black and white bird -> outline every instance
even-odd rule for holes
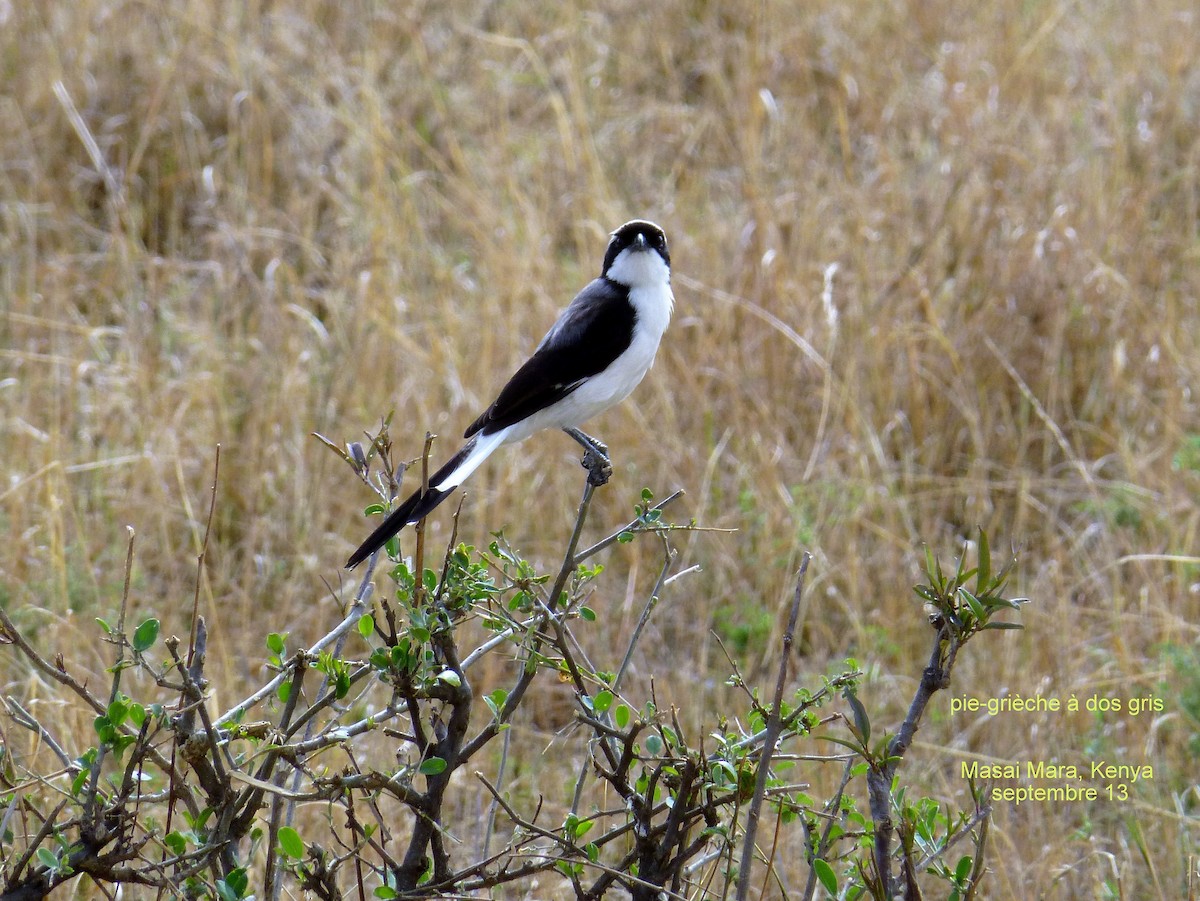
[[[588,284],[562,312],[528,361],[517,370],[491,405],[465,432],[466,444],[428,480],[428,491],[419,490],[394,509],[348,560],[347,567],[352,568],[370,556],[407,525],[422,519],[475,471],[499,446],[518,442],[543,429],[562,429],[585,448],[584,465],[588,467],[592,484],[603,484],[611,472],[605,446],[577,429],[582,423],[626,398],[650,369],[675,304],[670,283],[670,259],[665,234],[659,226],[645,220],[632,220],[611,233],[600,276]]]

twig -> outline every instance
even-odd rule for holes
[[[833,797],[826,806],[830,813],[819,842],[814,846],[809,844],[809,873],[802,899],[811,901],[816,890],[817,876],[816,870],[812,865],[814,859],[819,857],[823,859],[830,846],[830,838],[833,829],[840,819],[841,803],[844,792],[852,777],[854,767],[859,760],[856,756],[847,760],[839,786]]]
[[[560,596],[570,575],[577,567],[582,557],[576,556],[576,551],[587,516],[595,488],[590,481],[586,481],[584,491],[579,506],[576,521],[563,560],[561,568],[548,597],[548,604],[552,611],[557,611]]]
[[[743,848],[736,895],[737,901],[747,901],[754,858],[755,842],[763,799],[769,774],[771,759],[782,727],[782,703],[792,645],[802,597],[805,578],[811,555],[805,551],[802,558],[787,627],[783,637],[783,644],[772,709],[767,724],[763,746],[759,758],[755,789],[748,808]]]
[[[619,540],[621,535],[638,529],[643,523],[642,518],[635,518],[627,524],[593,545],[574,555],[574,564],[580,563]],[[670,504],[685,494],[684,489],[679,489],[650,508],[647,512],[657,510],[663,510]]]
[[[213,479],[210,491],[210,506],[207,517],[204,535],[201,548],[197,558],[197,571],[195,583],[188,652],[186,664],[189,669],[192,665],[192,661],[197,634],[197,626],[199,598],[209,540],[211,532],[216,502],[220,463],[220,453],[221,447],[218,442],[215,449]]]
[[[990,788],[984,790],[989,800],[980,807],[978,796],[976,799],[977,809],[972,819],[972,824],[963,829],[965,833],[977,822],[980,826],[980,833],[975,843],[976,851],[969,880],[970,884],[964,897],[964,901],[974,901],[979,886],[985,873],[985,851],[991,815]]]
[[[295,799],[287,799],[285,815],[283,805],[284,799],[276,795],[272,795],[268,831],[266,870],[264,881],[271,901],[277,901],[282,888],[282,871],[277,865],[276,847],[282,818],[285,825],[291,825],[295,804]],[[298,652],[287,669],[293,673],[291,686],[279,726],[280,732],[286,732],[290,725],[301,695],[304,677],[308,671],[307,658]],[[275,764],[279,759],[280,754],[269,754],[257,775],[262,779],[270,777]],[[293,775],[292,792],[298,792],[302,770],[298,765]],[[285,772],[281,771],[272,778],[272,784],[282,786],[285,780]]]
[[[87,687],[68,674],[64,668],[50,664],[31,646],[9,617],[3,606],[0,606],[0,627],[6,640],[11,641],[34,666],[57,682],[69,688],[98,714],[104,714],[106,710],[105,705],[90,692]]]
[[[58,665],[53,665],[42,657],[29,643],[8,615],[4,608],[0,605],[0,637],[16,646],[27,659],[40,671],[55,681],[69,688],[83,700],[96,714],[104,714],[106,710],[105,705],[90,692],[87,687],[67,673],[60,660]],[[178,776],[173,762],[154,749],[150,749],[149,753],[154,763],[173,777]],[[134,734],[127,726],[122,725],[122,729],[128,734]]]
[[[561,655],[577,691],[581,695],[586,694],[587,686],[571,651],[568,632],[563,623],[559,600],[564,593],[567,581],[578,565],[574,555],[587,515],[595,488],[589,471],[573,532],[568,544],[559,573],[551,590],[544,600],[544,622],[549,624],[555,632],[555,646]]]
[[[540,613],[534,618],[529,627],[535,637],[528,650],[528,659],[498,714],[472,739],[465,744],[461,751],[463,760],[469,759],[495,735],[499,726],[509,719],[521,701],[537,673],[533,660],[540,652],[542,638],[535,636],[547,624],[553,624],[562,646],[561,650],[567,652],[566,643],[561,630],[561,622],[557,612],[558,600],[570,575],[577,565],[575,551],[587,517],[594,488],[589,479],[585,484],[574,527],[557,577],[550,593],[544,598]],[[580,685],[582,678],[576,671],[573,676]]]
[[[582,849],[556,832],[542,828],[534,823],[521,817],[503,798],[496,788],[478,770],[475,774],[512,822],[518,827],[538,836],[549,840],[569,855],[588,860]],[[661,890],[660,886],[629,874],[627,865],[607,866],[594,861],[589,861],[588,865],[602,871],[609,876],[611,880],[621,879],[631,885],[646,889]],[[606,843],[617,837],[617,833],[608,833],[594,844]],[[546,870],[554,865],[554,860],[547,860]],[[631,852],[629,861],[636,860],[636,852]],[[601,893],[596,891],[588,896],[599,897]],[[626,825],[621,832],[633,827]],[[498,883],[485,883],[483,887]]]
[[[493,797],[488,809],[484,824],[483,849],[482,855],[485,859],[489,857],[492,837],[498,805],[497,798]],[[505,731],[501,746],[500,759],[497,766],[496,783],[501,784],[504,778],[511,744],[512,729]]]
[[[481,772],[476,771],[474,775],[484,786],[491,795],[495,803],[502,808],[513,824],[531,833],[550,840],[564,849],[576,853],[581,853],[579,849],[556,832],[545,829],[528,820],[523,819],[502,796],[499,792]]]
[[[125,632],[135,541],[135,534],[132,527],[127,526],[128,542],[124,576],[124,582],[116,632],[117,658],[113,667],[109,702],[110,708],[120,693],[120,685],[124,667],[126,641]],[[88,829],[93,832],[98,831],[101,808],[96,802],[99,795],[98,786],[101,769],[109,749],[108,744],[101,742],[92,762],[88,785],[84,798],[85,818],[88,822]]]
[[[70,757],[62,747],[37,719],[28,711],[12,696],[6,696],[5,701],[10,715],[17,724],[35,733],[41,741],[46,743],[63,764],[67,771],[77,774],[81,768],[78,762]],[[6,785],[6,789],[11,787]]]
[[[905,719],[897,733],[889,742],[885,759],[872,765],[867,773],[869,805],[875,828],[873,857],[878,877],[885,893],[891,894],[891,842],[895,827],[891,817],[891,787],[896,770],[914,737],[925,709],[934,693],[948,685],[951,672],[961,643],[957,637],[951,635],[948,626],[943,625],[935,635],[929,663],[924,672]]]
[[[424,517],[415,524],[415,536],[416,542],[413,559],[413,565],[415,580],[413,596],[413,604],[419,606],[424,600],[425,593],[423,575],[424,567],[426,523]],[[421,484],[420,488],[422,496],[428,494],[429,488],[429,459],[435,435],[427,430],[421,460]]]
[[[115,701],[119,690],[120,676],[124,660],[125,642],[124,631],[129,599],[135,543],[135,530],[130,526],[126,526],[128,537],[128,542],[121,602],[118,617],[117,631],[118,639],[118,649],[116,665],[113,672],[113,681],[110,696],[110,703]]]
[[[304,742],[308,742],[312,738],[316,725],[315,713],[322,707],[330,681],[329,675],[325,673],[317,693],[317,699],[301,719],[306,720]],[[376,560],[376,554],[372,556],[359,593],[344,620],[352,620],[355,624],[366,612],[365,600],[371,591],[366,587]],[[289,699],[291,705],[280,724],[280,731],[287,733],[290,717],[299,694],[301,671],[297,662],[297,677],[294,681]],[[273,802],[270,840],[272,844],[268,852],[268,875],[272,872],[274,844],[278,826],[277,818],[278,800]],[[340,658],[350,631],[348,627],[334,639],[333,658]],[[276,872],[276,879],[267,883],[271,886],[270,901],[276,901],[282,888],[281,873]],[[284,818],[285,825],[291,826],[294,820],[296,801],[289,798]],[[291,790],[298,794],[303,773],[302,767],[297,766],[293,774]],[[366,674],[370,669],[364,666],[359,672]]]
[[[935,851],[926,854],[914,867],[919,871],[924,871],[934,859],[941,856],[969,835],[971,830],[982,823],[983,829],[983,834],[980,839],[985,838],[989,820],[992,810],[990,804],[985,804],[980,807],[977,801],[977,808],[962,825],[955,834],[949,837],[943,846]],[[976,859],[974,869],[978,872],[982,872],[982,861]]]
[[[651,616],[659,601],[662,589],[668,581],[667,576],[675,555],[664,537],[664,560],[657,580],[634,628],[621,663],[613,679],[611,689],[615,695],[619,692],[620,685],[630,665],[633,654],[641,636]]]
[[[28,844],[27,849],[18,859],[12,871],[9,883],[10,887],[17,883],[17,878],[21,872],[30,862],[37,849],[53,830],[58,816],[72,799],[68,797],[61,801],[48,817],[44,819],[39,830]]]
[[[664,536],[664,560],[659,576],[645,605],[628,643],[624,657],[612,681],[610,689],[614,695],[619,694],[620,686],[641,636],[652,614],[658,603],[661,591],[667,580],[667,574],[673,561],[673,552]],[[577,813],[582,799],[584,786],[591,761],[586,757],[581,763],[572,800],[571,813]],[[612,730],[608,739],[610,763],[615,753],[616,737],[623,737],[618,731]],[[607,729],[596,730],[604,732],[611,728],[612,722],[611,716],[607,712],[600,718]],[[671,498],[679,496],[682,492],[677,492]]]
[[[357,624],[366,610],[366,602],[372,592],[370,578],[374,563],[373,558],[369,563],[351,608],[335,628],[318,640],[304,653],[314,660],[324,648],[336,642]],[[255,692],[235,705],[214,721],[219,726],[223,726],[231,722],[262,701],[274,695],[280,684],[290,677],[290,671],[285,668],[282,672]]]
[[[535,623],[535,618],[531,618],[519,623],[520,629],[516,625],[510,626],[499,632],[468,654],[461,664],[464,672],[494,648],[506,642],[519,631],[524,632]]]

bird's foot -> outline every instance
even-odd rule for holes
[[[581,461],[583,467],[588,470],[588,481],[592,486],[597,487],[604,485],[609,481],[613,471],[611,462],[607,456],[600,451],[600,447],[587,449]]]
[[[606,484],[612,474],[612,466],[608,456],[608,449],[606,445],[576,428],[564,428],[565,432],[581,445],[586,450],[581,462],[589,473],[588,481],[591,485],[598,487]]]

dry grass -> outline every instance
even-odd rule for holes
[[[637,214],[660,221],[672,239],[678,310],[655,369],[630,402],[592,425],[613,449],[617,476],[596,501],[597,524],[622,521],[641,486],[688,489],[688,515],[737,534],[694,536],[685,553],[705,568],[666,597],[641,665],[664,699],[698,700],[726,671],[704,625],[728,635],[759,678],[800,551],[814,552],[801,669],[817,674],[852,653],[879,675],[862,691],[880,723],[897,720],[924,658],[925,628],[911,592],[922,540],[947,554],[979,525],[1020,547],[1026,632],[983,636],[960,663],[958,692],[1161,697],[1162,715],[945,717],[926,726],[913,778],[918,789],[961,804],[960,756],[1155,764],[1129,803],[998,808],[989,898],[1104,897],[1179,897],[1198,850],[1193,739],[1200,705],[1200,462],[1185,453],[1200,433],[1200,89],[1194,8],[1182,0],[1117,3],[608,4],[587,13],[558,4],[82,1],[2,4],[0,119],[0,519],[11,538],[0,547],[0,601],[74,666],[100,674],[107,660],[91,622],[118,603],[126,523],[138,530],[135,604],[185,631],[216,443],[223,447],[219,509],[202,599],[226,686],[257,674],[267,630],[317,636],[336,615],[323,586],[365,532],[363,490],[309,432],[354,439],[394,406],[403,453],[417,455],[425,429],[456,437],[599,262],[606,230]],[[563,543],[581,481],[573,443],[549,434],[501,455],[472,481],[463,526],[476,542],[501,525],[517,546],[548,562]],[[599,607],[615,637],[652,579],[652,548],[614,554]],[[4,692],[52,706],[50,689],[6,660]]]

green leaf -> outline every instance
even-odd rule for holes
[[[280,827],[278,834],[279,847],[285,855],[293,859],[300,859],[304,857],[305,851],[305,845],[298,833],[293,827]]]
[[[986,621],[986,612],[983,606],[977,598],[963,586],[958,589],[959,595],[965,600],[976,620],[982,622]]]
[[[107,716],[102,715],[95,718],[93,722],[93,728],[102,743],[109,744],[116,738],[117,734],[110,721]]]
[[[112,744],[115,759],[119,762],[125,750],[137,741],[136,737],[131,735],[121,735],[116,738]]]
[[[1022,603],[1028,602],[1024,599],[1009,599],[1001,597],[989,596],[985,596],[978,599],[989,611],[1000,608],[1013,609],[1019,609]]]
[[[109,704],[106,713],[106,717],[114,728],[119,727],[125,720],[128,714],[129,705],[127,701],[120,697]]]
[[[164,842],[174,855],[178,856],[184,854],[186,850],[187,844],[186,840],[182,834],[176,830],[164,836]]]
[[[597,617],[597,616],[594,610],[586,606],[580,606],[579,611],[581,618],[588,622],[595,622]]]
[[[358,630],[361,636],[368,639],[375,631],[375,622],[372,614],[364,614],[360,619],[358,623]]]
[[[150,618],[141,623],[135,631],[132,642],[135,651],[141,653],[146,651],[153,646],[158,637],[160,629],[160,623],[158,619]]]
[[[614,696],[612,692],[606,689],[601,691],[596,694],[593,700],[593,709],[598,713],[604,713],[610,708],[614,700]]]
[[[941,574],[940,563],[936,560],[930,547],[926,544],[924,548],[926,568],[926,574],[935,587],[940,589]]]
[[[508,693],[505,689],[499,688],[484,696],[484,701],[492,712],[494,716],[498,718],[500,716],[508,697]]]
[[[266,644],[267,648],[275,654],[282,656],[285,650],[285,644],[286,634],[281,634],[276,632],[272,632],[267,635]]]
[[[663,743],[660,737],[655,734],[649,734],[645,741],[645,746],[648,754],[652,756],[657,756],[661,754],[663,750]]]
[[[737,778],[737,771],[729,762],[721,760],[714,760],[711,766],[711,775],[714,781],[719,785],[731,785],[736,784]]]
[[[824,887],[833,897],[837,897],[838,887],[838,882],[836,874],[828,863],[824,860],[816,857],[813,861],[813,869],[819,879]]]
[[[617,541],[620,543],[631,543],[634,539],[634,533],[628,530],[623,530],[618,534]]]
[[[955,877],[958,882],[963,882],[969,877],[973,867],[973,860],[971,856],[965,854],[958,862],[955,868]]]
[[[225,883],[236,892],[236,897],[240,898],[244,897],[249,884],[247,871],[244,867],[240,867],[230,872],[226,878]]]
[[[210,807],[206,807],[200,814],[193,818],[185,810],[183,813],[185,820],[193,830],[199,830],[204,828],[208,820],[212,817],[214,810]]]
[[[89,779],[90,773],[90,769],[82,769],[73,779],[71,785],[71,794],[76,797],[84,787]]]
[[[864,745],[859,744],[832,736],[819,735],[815,738],[831,742],[845,747],[855,752],[860,754],[864,753],[866,749]],[[870,767],[864,761],[861,772],[857,774],[859,775]]]
[[[934,604],[938,602],[938,595],[931,589],[927,586],[919,585],[914,587],[914,590],[921,598],[927,602]]]
[[[438,673],[437,678],[438,680],[454,687],[461,687],[461,678],[458,673],[451,669],[447,668]]]
[[[851,688],[847,687],[843,692],[844,697],[851,707],[858,735],[865,747],[869,743],[871,732],[871,725],[865,709]]]
[[[286,703],[290,696],[292,688],[292,684],[291,680],[286,680],[279,685],[276,692],[278,698],[281,702]]]
[[[574,838],[579,839],[588,833],[595,825],[595,820],[589,819],[581,820],[575,823],[573,828]]]
[[[410,660],[410,643],[405,640],[402,644],[398,644],[392,647],[390,651],[390,662],[392,667],[402,670],[409,668]]]
[[[439,757],[431,757],[421,762],[419,769],[420,773],[427,776],[440,774],[446,770],[447,766],[447,762],[443,759]]]
[[[978,592],[986,592],[989,588],[991,576],[991,561],[989,544],[986,532],[980,527],[979,532],[977,576],[976,587]]]
[[[962,551],[957,561],[953,587],[957,587],[965,584],[966,580],[970,578],[970,573],[965,572],[965,568],[968,546],[968,542],[964,541]]]
[[[37,856],[42,865],[52,870],[57,870],[59,866],[59,860],[49,849],[42,847],[37,849]]]
[[[374,503],[367,506],[364,510],[364,515],[369,516],[381,514],[385,512],[385,506],[379,503]]]
[[[397,892],[391,886],[382,885],[375,888],[373,892],[374,896],[385,901],[390,901],[397,897]]]
[[[619,704],[614,713],[615,723],[619,729],[625,729],[629,722],[631,717],[631,712],[629,707],[624,704]]]

